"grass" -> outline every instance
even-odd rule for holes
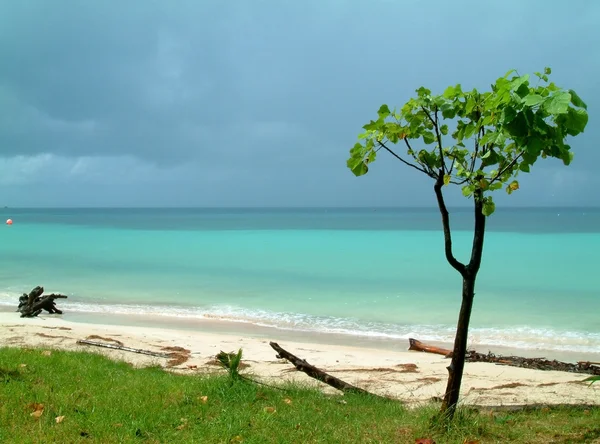
[[[356,395],[328,396],[315,389],[289,385],[280,390],[238,380],[234,382],[226,376],[184,376],[153,368],[135,369],[123,362],[115,362],[94,353],[54,351],[35,349],[0,348],[0,443],[138,442],[261,443],[414,443],[417,438],[432,438],[438,443],[493,442],[546,443],[600,442],[600,408],[562,408],[506,413],[479,413],[473,410],[459,409],[456,419],[448,429],[431,421],[437,409],[436,405],[410,410],[398,402]]]

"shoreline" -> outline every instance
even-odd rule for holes
[[[191,318],[145,314],[141,315],[86,312],[69,312],[65,315],[53,315],[43,314],[43,318],[55,318],[79,324],[150,328],[155,327],[172,331],[191,331],[201,333],[214,333],[277,341],[282,340],[328,346],[334,345],[376,349],[384,351],[408,351],[408,338],[394,338],[375,336],[353,335],[349,334],[289,329],[259,325],[250,322],[213,318]],[[543,358],[573,363],[580,361],[600,362],[600,350],[596,353],[565,350],[535,349],[473,343],[469,343],[468,348],[481,353],[493,353],[497,355],[516,356],[527,358]],[[416,334],[414,338],[428,344],[452,350],[453,342],[422,339]],[[0,326],[4,315],[8,313],[15,313],[15,318],[20,319],[17,313],[0,305]]]
[[[331,338],[319,341],[313,337],[276,334],[262,335],[255,331],[236,332],[224,323],[209,321],[200,328],[191,329],[181,325],[178,329],[162,327],[156,320],[148,320],[153,326],[104,324],[76,321],[53,315],[42,315],[37,318],[23,319],[16,313],[2,312],[0,316],[0,341],[4,346],[53,348],[101,353],[114,359],[126,361],[136,366],[157,365],[166,366],[166,359],[127,352],[77,344],[77,340],[95,336],[117,340],[127,347],[159,352],[164,347],[182,347],[188,350],[187,360],[173,367],[175,371],[192,374],[222,371],[212,363],[218,351],[230,352],[242,347],[243,361],[250,367],[243,371],[262,381],[279,381],[292,380],[320,386],[328,393],[340,393],[299,372],[288,362],[276,358],[276,353],[269,345],[269,341],[277,342],[285,349],[316,366],[348,382],[378,394],[387,395],[403,400],[409,405],[420,405],[444,394],[449,360],[439,355],[409,351],[405,340],[403,346],[378,342],[355,344],[332,344]],[[550,404],[600,404],[600,384],[591,385],[582,382],[588,375],[562,372],[533,370],[486,363],[466,363],[462,397],[464,403],[481,405]]]

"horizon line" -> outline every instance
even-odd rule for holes
[[[0,210],[16,209],[17,210],[50,210],[83,209],[105,209],[109,210],[116,209],[192,209],[215,210],[265,210],[269,209],[294,210],[345,209],[418,209],[426,210],[429,209],[438,209],[437,205],[423,206],[416,205],[396,206],[290,206],[236,206],[232,205],[230,206],[6,206],[0,207]],[[502,206],[496,209],[552,209],[556,208],[567,209],[600,209],[600,205],[587,206],[577,205],[513,205],[509,206]],[[448,205],[449,208],[458,209],[472,209],[472,206],[464,205]]]

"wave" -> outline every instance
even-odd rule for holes
[[[366,321],[354,318],[344,318],[329,316],[318,316],[300,313],[280,312],[226,305],[216,305],[204,307],[194,307],[166,305],[113,304],[73,301],[61,301],[60,305],[67,311],[95,314],[112,314],[145,316],[158,316],[175,319],[185,319],[214,320],[250,324],[263,327],[294,331],[337,334],[361,337],[404,340],[414,336],[424,341],[453,342],[456,327],[449,325],[437,325],[417,324],[413,325]],[[600,349],[600,333],[561,330],[557,329],[527,326],[505,326],[503,327],[474,327],[470,329],[469,342],[471,347],[495,346],[531,350],[561,351],[587,353],[598,353]],[[0,294],[0,306],[15,306],[16,295]]]

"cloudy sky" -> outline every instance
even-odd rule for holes
[[[373,117],[380,104],[402,105],[421,84],[440,92],[450,83],[484,88],[512,67],[528,73],[552,66],[556,83],[576,90],[589,106],[590,122],[585,133],[571,142],[577,157],[568,169],[558,161],[541,161],[516,194],[498,199],[501,203],[519,205],[600,205],[599,134],[596,114],[600,112],[600,3],[596,0],[559,1],[555,0],[450,1],[442,0],[254,0],[250,1],[184,0],[158,1],[0,0],[0,206],[295,206],[435,205],[429,180],[382,155],[367,177],[355,178],[344,165],[348,152],[363,124]]]

